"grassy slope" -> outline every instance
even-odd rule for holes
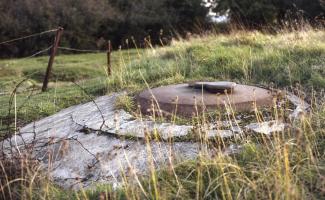
[[[81,103],[89,100],[89,96],[95,96],[104,95],[107,91],[106,58],[106,53],[99,53],[97,54],[67,55],[57,56],[54,65],[53,74],[51,78],[52,82],[50,82],[48,91],[44,93],[40,92],[43,77],[48,61],[48,56],[40,57],[36,58],[22,59],[0,60],[0,93],[3,93],[0,97],[0,127],[6,125],[9,107],[10,95],[18,83],[25,80],[18,89],[17,100],[17,114],[19,124],[25,124],[39,118],[47,116],[69,106]],[[114,66],[120,65],[120,58],[127,56],[134,57],[136,52],[135,50],[113,53],[113,58],[112,62]],[[73,83],[74,81],[83,88],[83,90]],[[11,117],[13,117],[13,106],[11,106]]]
[[[308,92],[312,87],[319,91],[325,88],[325,31],[307,31],[306,32],[286,33],[275,35],[265,35],[257,32],[253,33],[240,32],[229,35],[217,35],[194,38],[189,41],[176,41],[169,47],[147,50],[138,54],[136,50],[119,52],[114,53],[113,76],[107,78],[105,71],[105,54],[90,54],[63,56],[59,56],[55,64],[55,78],[58,82],[46,93],[33,95],[19,111],[18,116],[23,123],[51,114],[70,105],[89,100],[88,96],[69,81],[79,81],[90,95],[96,96],[104,93],[123,90],[134,92],[145,88],[147,82],[149,87],[192,80],[232,80],[244,83],[270,85],[281,88],[301,85],[303,90]],[[163,198],[173,198],[179,195],[190,198],[210,198],[219,197],[228,199],[233,198],[273,198],[277,199],[320,198],[324,184],[324,129],[325,109],[324,104],[319,103],[315,108],[315,112],[298,126],[298,138],[291,133],[286,137],[275,138],[271,145],[251,138],[245,138],[246,145],[244,151],[239,156],[227,156],[217,155],[214,160],[204,158],[174,167],[176,175],[169,170],[156,172],[159,176],[158,181],[152,177],[143,181],[147,195],[152,196],[159,194]],[[35,85],[39,87],[41,80],[41,76],[47,61],[46,57],[24,60],[9,60],[0,61],[0,86],[6,90],[12,89],[14,80],[22,79],[26,76],[30,77],[32,81],[22,86],[26,88]],[[0,122],[7,114],[9,96],[0,96]],[[121,193],[132,198],[139,197],[143,195],[139,187],[128,187]],[[27,93],[18,94],[18,106],[25,102]],[[87,195],[96,196],[98,192],[88,191]],[[69,195],[60,191],[53,194]],[[107,192],[107,187],[103,186],[102,190]],[[151,188],[158,188],[154,193]],[[86,194],[80,193],[81,198]]]
[[[124,89],[136,91],[146,87],[144,80],[152,87],[159,85],[192,80],[206,79],[215,80],[232,80],[244,83],[251,83],[268,85],[272,84],[276,87],[285,87],[300,83],[306,87],[325,88],[325,72],[324,68],[325,56],[325,32],[310,31],[297,33],[273,35],[265,35],[258,33],[237,33],[230,36],[210,36],[202,37],[183,42],[175,42],[173,46],[157,50],[138,53],[136,50],[117,52],[113,53],[113,76],[108,79],[105,72],[106,58],[105,54],[89,54],[58,56],[55,62],[53,80],[57,81],[47,93],[33,95],[31,103],[27,103],[18,115],[24,122],[48,115],[70,105],[89,99],[80,89],[71,83],[71,81],[79,81],[91,95],[100,95],[107,91],[116,91]],[[21,86],[21,90],[35,86],[40,88],[48,57],[40,57],[24,60],[0,60],[0,92],[12,91],[15,84],[27,77],[31,79]],[[1,107],[0,112],[0,122],[7,115],[9,96],[0,96]],[[28,92],[18,96],[18,106],[26,100]],[[32,109],[33,113],[28,112]]]

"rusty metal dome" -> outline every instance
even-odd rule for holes
[[[272,96],[271,91],[258,87],[238,84],[231,82],[195,82],[189,84],[185,83],[185,84],[170,85],[146,90],[142,92],[137,96],[137,100],[141,108],[141,112],[145,114],[151,114],[155,111],[159,110],[166,114],[176,114],[177,116],[190,117],[199,113],[219,110],[227,108],[232,109],[238,112],[252,111],[255,107],[259,108],[272,106]]]

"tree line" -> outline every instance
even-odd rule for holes
[[[212,11],[220,15],[228,15],[232,23],[240,23],[251,28],[273,24],[279,24],[286,18],[295,19],[302,16],[309,19],[322,18],[324,10],[325,0],[135,0],[57,0],[53,1],[45,0],[1,0],[0,5],[0,42],[55,28],[60,26],[64,28],[64,32],[61,45],[81,49],[104,49],[107,44],[107,40],[111,40],[115,49],[120,45],[132,47],[136,44],[140,47],[144,47],[148,41],[157,44],[168,43],[169,39],[177,34],[182,35],[188,32],[196,32],[211,28],[211,22],[206,15]],[[44,34],[37,37],[6,44],[0,45],[0,57],[16,57],[29,55],[51,45],[53,38],[53,34]]]
[[[100,49],[105,48],[107,40],[111,40],[114,48],[116,48],[128,39],[130,47],[136,42],[139,47],[145,45],[144,38],[148,36],[148,40],[154,40],[158,41],[160,37],[165,39],[171,36],[172,32],[177,32],[194,31],[194,24],[205,23],[207,8],[202,6],[200,0],[94,0],[57,0],[53,1],[45,0],[10,0],[8,1],[0,1],[0,42],[14,38],[55,28],[59,26],[64,28],[63,36],[61,41],[61,45],[74,48],[87,49]],[[0,56],[26,56],[40,49],[45,48],[51,44],[53,39],[53,34],[44,34],[42,36],[0,46]]]
[[[271,26],[275,26],[280,27],[286,24],[296,22],[300,20],[305,21],[312,23],[324,23],[325,0],[212,0],[209,2],[213,2],[213,9],[217,12],[224,14],[228,13],[232,21],[240,22],[244,27],[252,28],[256,28],[263,27],[266,25]]]

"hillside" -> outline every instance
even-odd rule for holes
[[[138,50],[124,50],[113,53],[113,76],[107,77],[106,73],[106,53],[91,54],[61,55],[56,58],[50,92],[40,94],[38,90],[41,86],[46,66],[48,61],[48,57],[40,57],[28,59],[0,60],[0,77],[1,93],[12,92],[16,84],[27,78],[19,90],[36,88],[29,101],[25,102],[28,93],[18,94],[17,101],[27,103],[21,110],[18,117],[28,121],[51,114],[63,108],[89,99],[72,81],[78,82],[91,95],[96,96],[115,91],[126,90],[134,92],[145,88],[144,80],[148,83],[150,87],[193,80],[231,80],[242,83],[257,84],[279,88],[291,87],[299,84],[307,90],[313,88],[317,90],[325,88],[324,54],[325,44],[325,33],[321,31],[304,31],[306,32],[285,33],[274,35],[265,35],[261,33],[247,33],[241,32],[228,35],[214,35],[195,37],[188,41],[174,41],[171,46],[156,49]],[[9,104],[9,95],[1,95],[0,100],[4,106]],[[0,116],[4,117],[9,107],[5,106],[1,108]],[[28,111],[36,107],[37,112],[32,114]]]
[[[37,119],[50,115],[70,106],[89,101],[94,97],[118,91],[127,91],[129,95],[120,105],[125,108],[133,107],[132,96],[145,88],[197,80],[230,80],[235,82],[300,92],[312,106],[311,112],[291,130],[270,138],[248,137],[238,142],[243,144],[243,149],[239,154],[233,155],[218,154],[212,159],[202,156],[195,160],[182,163],[167,169],[155,171],[148,177],[140,179],[141,184],[129,185],[114,191],[109,185],[99,186],[95,189],[73,193],[59,189],[41,177],[37,185],[46,182],[47,188],[38,188],[34,184],[25,191],[25,195],[30,195],[38,198],[47,197],[63,198],[67,196],[92,199],[101,195],[107,195],[113,198],[121,198],[140,199],[145,196],[154,199],[159,197],[163,199],[185,198],[212,199],[217,197],[227,199],[321,199],[325,194],[325,182],[324,177],[325,153],[325,99],[324,95],[325,81],[325,32],[321,30],[307,30],[298,32],[283,32],[273,35],[256,32],[235,32],[228,35],[212,35],[194,36],[188,40],[174,40],[170,46],[145,49],[137,49],[117,51],[112,54],[113,62],[112,76],[106,75],[106,53],[93,54],[59,55],[56,60],[49,90],[44,93],[39,92],[48,57],[41,57],[22,59],[0,60],[0,84],[1,92],[0,125],[2,136],[8,132],[8,122],[14,130],[14,104],[10,104],[10,94],[18,83],[23,81],[17,90],[17,110],[18,126],[22,126]],[[8,117],[9,104],[11,111]]]

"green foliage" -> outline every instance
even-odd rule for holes
[[[309,31],[305,32],[286,33],[275,35],[267,35],[259,33],[235,33],[229,36],[219,35],[193,39],[189,42],[176,42],[171,46],[153,50],[142,51],[132,50],[119,51],[112,54],[113,74],[108,79],[105,72],[106,66],[106,55],[102,53],[96,54],[66,55],[58,56],[54,65],[54,70],[49,92],[35,95],[25,103],[28,93],[18,95],[18,106],[24,105],[19,114],[19,118],[25,123],[51,114],[61,109],[80,102],[89,101],[88,96],[70,81],[74,81],[81,85],[90,95],[97,96],[105,93],[126,90],[133,93],[146,88],[195,80],[231,80],[242,83],[271,85],[278,87],[288,87],[299,83],[307,89],[312,87],[318,90],[325,88],[325,74],[323,65],[325,61],[324,53],[325,45],[323,41],[324,31]],[[41,87],[42,79],[47,63],[47,56],[30,59],[13,59],[0,61],[0,80],[1,92],[12,92],[16,84],[26,78],[31,78],[19,88],[19,92]],[[0,96],[0,101],[3,106],[0,111],[3,122],[7,113],[9,96]],[[131,109],[128,98],[122,105],[127,104]]]
[[[136,106],[133,98],[127,95],[120,95],[122,96],[118,96],[116,100],[115,107],[117,109],[122,109],[128,112],[133,112]]]
[[[18,125],[21,126],[29,122],[52,114],[72,105],[90,101],[90,97],[95,97],[106,93],[125,90],[131,93],[150,87],[195,80],[233,80],[241,83],[273,85],[278,88],[294,86],[298,82],[309,95],[311,86],[316,89],[315,93],[322,95],[321,91],[325,86],[324,66],[325,60],[324,31],[309,30],[304,32],[283,33],[274,35],[263,34],[258,32],[240,32],[229,35],[214,35],[193,38],[188,41],[174,41],[171,46],[140,51],[134,50],[119,51],[112,54],[112,76],[107,77],[105,73],[106,55],[102,53],[96,54],[62,55],[57,57],[54,69],[70,70],[74,77],[79,77],[77,82],[83,89],[70,82],[71,78],[63,74],[59,76],[61,81],[57,81],[53,78],[48,92],[39,93],[41,78],[32,73],[45,70],[47,58],[0,60],[0,85],[6,85],[6,91],[12,91],[16,84],[28,76],[32,79],[30,84],[36,86],[34,93],[29,97],[30,91],[21,91],[17,95],[17,108]],[[43,199],[98,199],[107,197],[113,199],[145,199],[142,187],[149,199],[272,199],[322,199],[324,194],[322,192],[325,187],[323,177],[324,172],[325,128],[325,108],[324,99],[315,95],[310,97],[313,101],[310,115],[306,115],[303,121],[299,123],[294,131],[290,131],[271,137],[262,137],[248,136],[238,143],[243,144],[242,151],[235,155],[219,154],[218,145],[215,154],[209,156],[203,153],[198,159],[177,164],[173,163],[164,169],[154,169],[150,176],[139,176],[141,187],[130,180],[125,180],[126,185],[117,189],[110,185],[101,185],[97,187],[79,191],[63,190],[48,183],[35,185],[31,192],[28,187],[25,193]],[[9,95],[1,95],[0,100],[0,129],[6,126],[9,104]],[[117,107],[132,110],[134,105],[131,96],[123,96],[118,101]],[[41,175],[31,176],[38,179]],[[152,175],[157,178],[154,183]],[[158,192],[153,191],[155,186]],[[2,72],[7,76],[1,76]]]
[[[91,69],[88,67],[82,66],[78,67],[74,67],[60,66],[61,65],[57,66],[53,69],[51,78],[54,80],[61,81],[73,81],[71,82],[87,79],[94,78],[103,75],[102,70],[100,69]],[[30,77],[32,79],[36,80],[40,82],[44,79],[44,69],[35,69],[31,68],[29,69],[24,69],[23,72],[24,76]]]
[[[308,19],[312,21],[318,18],[324,17],[324,8],[319,0],[272,0],[274,1],[266,0],[216,0],[217,4],[215,11],[223,13],[229,12],[231,19],[235,22],[239,22],[246,26],[253,27],[257,27],[265,25],[274,25],[283,23],[288,22],[292,25],[297,19],[301,20],[303,18]]]
[[[149,40],[153,43],[160,44],[159,39],[166,40],[171,36],[173,31],[182,32],[193,30],[193,26],[198,23],[204,24],[207,11],[207,8],[201,6],[199,0],[142,0],[138,1],[124,0],[58,0],[54,1],[42,0],[15,0],[17,1],[0,2],[0,42],[5,41],[10,39],[40,32],[61,26],[65,29],[61,41],[61,45],[75,48],[90,49],[106,49],[106,41],[111,40],[115,49],[121,44],[125,47],[134,45],[134,42],[130,39],[132,35],[137,45],[143,47],[146,43],[142,40],[148,36],[152,36]],[[0,57],[13,57],[29,55],[49,46],[53,43],[53,34],[45,34],[38,37],[24,40],[3,45],[0,45]],[[129,40],[128,45],[124,40],[128,38]]]

